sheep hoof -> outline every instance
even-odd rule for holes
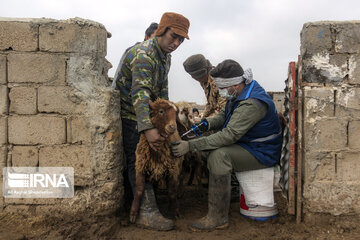
[[[130,221],[131,223],[135,223],[136,221],[136,214],[132,214],[131,212],[130,217]]]

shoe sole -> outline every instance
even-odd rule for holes
[[[251,219],[257,221],[268,221],[270,219],[274,219],[278,217],[278,215],[271,216],[265,217],[258,217],[248,216],[241,214],[241,216],[246,217],[244,218]]]
[[[201,229],[190,226],[189,225],[190,230],[192,230],[194,232],[203,232],[207,231],[220,230],[227,229],[229,227],[229,223],[226,223],[226,224],[212,228],[208,229]]]

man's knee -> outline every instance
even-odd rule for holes
[[[225,148],[220,148],[211,152],[207,160],[207,165],[210,172],[214,174],[221,175],[225,174],[231,171],[232,169],[231,160]]]

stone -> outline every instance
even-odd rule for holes
[[[8,55],[8,83],[43,83],[49,85],[65,85],[66,58],[65,56],[56,54],[42,53],[12,53]]]
[[[14,146],[11,152],[12,154],[12,167],[37,167],[38,165],[38,151],[37,147],[33,146]]]
[[[359,99],[360,92],[360,88],[343,86],[343,87],[336,92],[336,116],[341,117],[360,118],[360,97]]]
[[[335,51],[341,53],[360,53],[360,21],[346,21],[348,22],[339,23],[334,25],[333,28],[334,28],[336,32],[335,47]]]
[[[7,144],[7,117],[1,117],[0,115],[0,146],[3,145]]]
[[[339,154],[338,169],[338,173],[342,181],[349,182],[353,182],[359,184],[360,182],[360,175],[359,156],[359,152],[343,152]]]
[[[38,112],[51,113],[69,114],[74,113],[81,113],[80,103],[78,98],[76,96],[71,90],[71,88],[64,86],[41,86],[38,90]]]
[[[103,56],[107,55],[106,54],[106,46],[107,32],[104,26],[100,24],[93,22],[81,19],[71,19],[66,22],[57,22],[44,24],[40,25],[39,32],[39,43],[41,51],[54,52],[65,52],[88,53],[99,53]]]
[[[5,84],[7,83],[6,74],[6,56],[0,55],[0,86],[1,84]]]
[[[327,52],[331,50],[332,46],[331,31],[328,22],[312,22],[308,23],[304,23],[300,36],[301,36],[301,56],[309,55],[313,55],[318,53]]]
[[[39,167],[73,167],[75,176],[75,186],[80,186],[91,185],[92,173],[91,168],[90,151],[90,147],[78,145],[68,145],[62,146],[51,146],[45,147],[40,149],[39,156]]]
[[[91,131],[88,125],[87,121],[85,117],[70,117],[67,121],[67,142],[70,143],[90,144],[91,142]]]
[[[10,116],[8,120],[8,125],[9,143],[13,144],[28,145],[44,144],[45,145],[58,144],[62,144],[66,142],[66,130],[65,119],[60,117],[50,116],[45,116],[37,115],[35,116]]]
[[[334,95],[335,89],[331,87],[304,87],[304,117],[307,121],[311,121],[317,119],[325,117],[334,116],[335,112]]]
[[[360,84],[360,54],[352,54],[349,59],[349,83],[352,84]]]
[[[38,48],[38,25],[28,22],[23,22],[14,20],[6,21],[0,18],[0,50],[28,51],[36,51]]]
[[[10,105],[10,113],[23,114],[36,114],[37,112],[37,105],[36,107],[37,99],[37,91],[35,88],[27,87],[15,87],[11,88],[9,93]]]
[[[0,85],[0,116],[3,115],[7,115],[8,113],[8,89],[6,85]]]
[[[356,150],[360,151],[360,140],[359,136],[360,130],[360,120],[355,120],[349,122],[348,132],[349,142],[348,144],[350,149],[355,150]]]

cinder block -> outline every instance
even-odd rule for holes
[[[344,88],[346,87],[339,89],[336,94],[336,116],[342,117],[346,116],[347,117],[360,118],[360,100],[359,96],[360,92],[360,88]]]
[[[334,116],[334,107],[335,109],[334,100],[334,88],[325,88],[327,87],[316,88],[304,87],[304,116],[307,121],[311,119],[313,119],[321,117],[327,117]]]
[[[330,151],[344,149],[347,143],[347,121],[340,119],[325,119],[319,120],[311,119],[307,120],[304,125],[304,134],[305,138],[304,139],[305,143],[304,143],[306,151]]]
[[[41,148],[39,154],[39,167],[73,167],[75,176],[75,185],[78,186],[90,185],[92,177],[91,165],[90,152],[90,148],[85,146],[77,145],[68,145],[64,146],[52,146]]]
[[[13,144],[30,145],[42,144],[46,145],[57,144],[62,144],[66,142],[66,133],[65,119],[59,117],[51,116],[40,116],[10,116],[8,120],[8,133],[9,143]]]
[[[79,105],[72,101],[78,101],[74,94],[69,87],[60,87],[62,86],[57,87],[41,86],[38,90],[38,112],[44,112],[48,113],[53,112],[62,114],[81,113],[81,109]]]
[[[7,144],[7,117],[0,117],[0,146],[3,145]]]
[[[38,165],[38,151],[37,147],[33,146],[14,146],[11,152],[12,152],[12,166],[15,167],[37,167]]]
[[[332,43],[330,25],[326,22],[312,22],[310,23],[305,23],[301,32],[301,54],[302,56],[307,55],[311,55],[322,52],[328,52],[332,47]]]
[[[0,116],[3,115],[7,115],[8,113],[8,89],[6,85],[0,85]]]
[[[349,59],[349,83],[352,84],[360,84],[360,54],[353,54]]]
[[[86,24],[78,24],[74,21],[69,23],[65,23],[61,22],[44,24],[40,25],[39,32],[39,45],[41,51],[58,52],[66,52],[89,53],[101,53],[104,57],[106,53],[107,30],[103,27],[98,27],[88,23]]]
[[[339,156],[338,167],[338,171],[340,176],[343,181],[354,181],[358,183],[360,182],[360,173],[359,156],[359,152],[342,152]]]
[[[45,83],[49,85],[65,85],[66,60],[65,56],[46,53],[22,53],[20,54],[14,53],[8,55],[8,82],[13,83]]]
[[[335,46],[335,51],[341,53],[360,53],[360,22],[351,22],[347,21],[349,22],[339,23],[334,25],[333,28],[334,28],[336,33]]]
[[[70,143],[75,143],[90,144],[91,142],[91,135],[89,127],[85,118],[83,117],[70,117],[67,121],[67,142]]]
[[[27,87],[14,87],[12,88],[11,88],[9,93],[10,105],[10,111],[11,113],[22,114],[36,114],[37,112],[36,105],[37,91],[35,88]]]
[[[336,172],[335,161],[335,154],[330,152],[324,152],[310,151],[305,153],[305,160],[304,167],[305,165],[304,180],[305,182],[320,181],[333,181],[336,179],[336,175],[335,170]]]
[[[360,121],[358,120],[356,121],[350,121],[349,124],[348,135],[349,133],[349,148],[352,149],[356,150],[360,150],[360,139],[359,135],[360,131]],[[360,154],[359,152],[359,156],[360,158]]]
[[[28,22],[0,21],[0,50],[4,50],[11,49],[15,51],[36,51],[38,48],[38,25]]]
[[[310,83],[316,83],[325,84],[328,86],[332,85],[336,86],[344,83],[347,75],[349,74],[348,67],[348,56],[345,54],[337,54],[333,55],[328,52],[325,52],[312,55],[306,55],[307,57],[302,59],[302,65],[303,63],[302,72],[302,78],[303,82]]]
[[[6,84],[7,81],[6,76],[6,57],[2,55],[0,55],[0,85],[2,84]]]

